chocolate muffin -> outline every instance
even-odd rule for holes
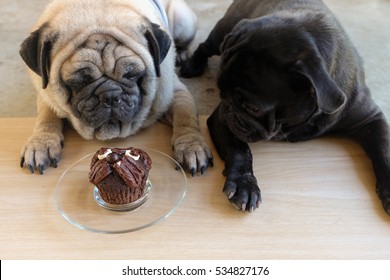
[[[96,152],[91,161],[89,177],[89,181],[97,187],[99,191],[99,194],[104,201],[110,204],[118,205],[125,204],[135,201],[143,195],[152,161],[148,154],[144,151],[140,149],[130,147],[128,148],[102,148]]]

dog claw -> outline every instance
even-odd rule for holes
[[[40,175],[43,175],[44,166],[42,165],[38,165],[37,169]]]
[[[228,198],[229,200],[234,196],[235,192],[233,191],[232,191],[228,194]]]
[[[246,209],[246,203],[242,203],[241,208],[242,211],[245,211]]]
[[[31,174],[34,174],[34,170],[33,166],[29,164],[28,167],[29,170]]]
[[[20,167],[23,168],[24,167],[25,159],[24,157],[21,157],[20,163]]]
[[[261,195],[260,194],[258,195],[254,195],[251,197],[251,201],[250,204],[251,206],[249,210],[251,212],[253,212],[257,207],[258,209],[262,201],[261,199]]]

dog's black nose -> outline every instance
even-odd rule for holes
[[[111,80],[107,80],[102,84],[99,87],[96,91],[96,93],[99,97],[100,101],[102,105],[108,108],[111,107],[116,107],[120,104],[121,100],[121,95],[123,91],[121,87],[118,84]]]
[[[116,107],[120,104],[121,100],[120,97],[121,91],[108,91],[110,92],[106,92],[100,96],[100,100],[102,105],[106,107],[112,107],[112,108]]]

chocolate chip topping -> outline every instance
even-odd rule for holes
[[[114,152],[111,153],[106,156],[106,161],[111,164],[114,164],[115,163],[122,158],[122,155],[120,155]]]

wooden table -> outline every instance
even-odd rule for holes
[[[59,177],[71,164],[84,155],[94,152],[101,146],[125,146],[150,147],[170,154],[170,127],[160,123],[126,139],[112,141],[107,143],[83,140],[70,128],[66,133],[62,159],[57,169],[50,168],[43,176],[31,173],[19,167],[19,152],[32,130],[34,118],[0,118],[0,167],[0,259],[233,259],[390,259],[390,218],[383,211],[380,202],[375,193],[375,180],[370,163],[359,146],[349,140],[341,138],[325,138],[299,144],[265,142],[253,144],[254,170],[262,188],[263,203],[255,213],[243,213],[233,208],[221,192],[224,181],[222,174],[223,164],[214,150],[215,166],[207,170],[204,176],[188,177],[188,190],[184,201],[174,213],[160,223],[136,232],[121,234],[99,234],[77,228],[62,217],[56,207],[53,193]],[[206,117],[200,117],[202,132],[211,144],[206,125]]]

